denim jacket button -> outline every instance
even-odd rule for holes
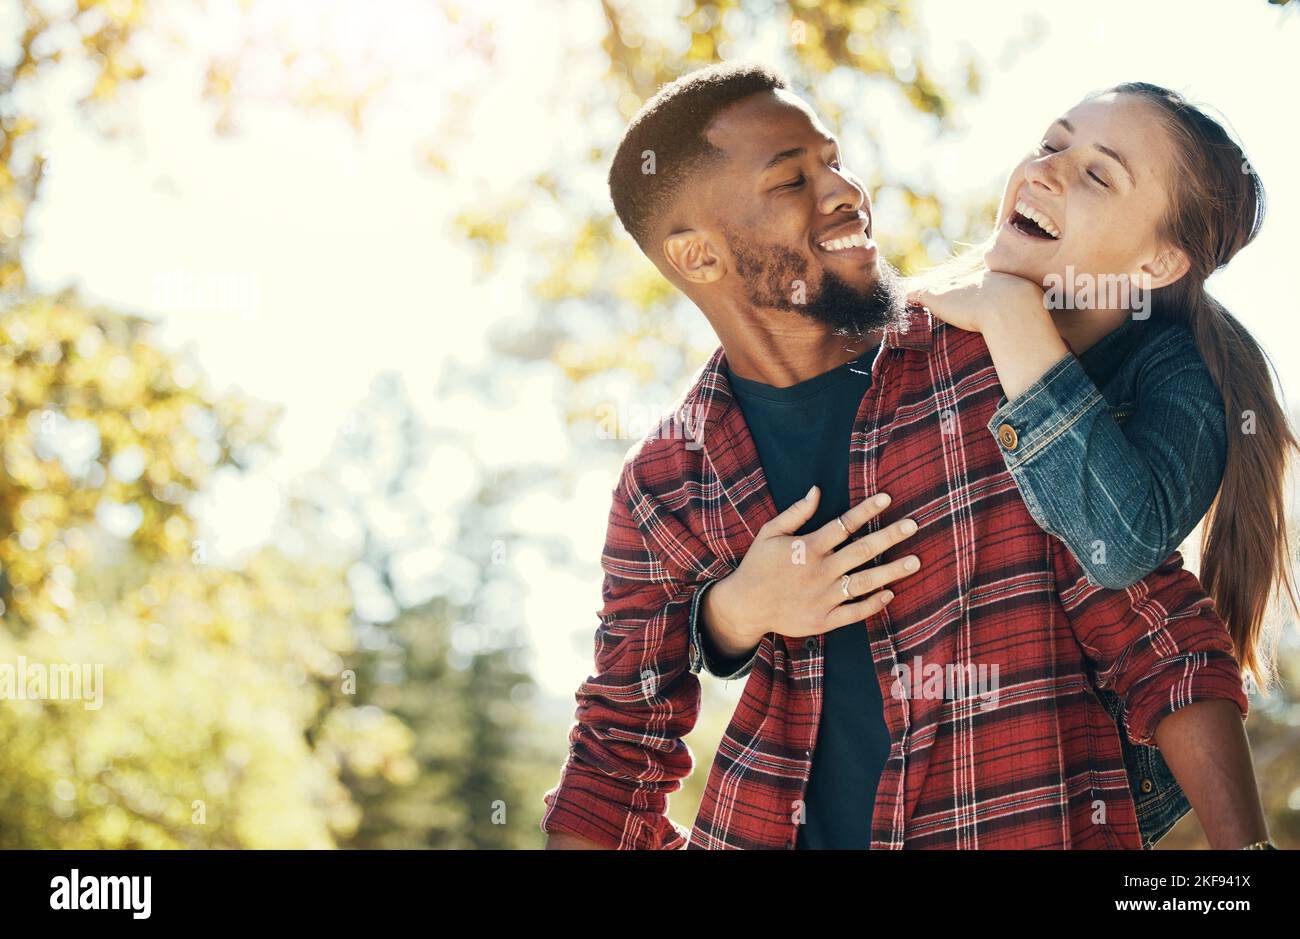
[[[1010,425],[1005,423],[1000,425],[997,432],[999,441],[1007,450],[1015,450],[1018,445],[1018,436],[1017,431]]]
[[[1143,779],[1141,782],[1140,787],[1143,794],[1149,794],[1154,788],[1153,782],[1149,779]]]

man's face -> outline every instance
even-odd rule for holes
[[[839,333],[862,334],[881,327],[901,309],[897,270],[880,260],[873,240],[869,198],[859,180],[841,165],[838,144],[802,100],[785,91],[753,95],[724,110],[709,130],[709,141],[726,153],[726,159],[703,173],[699,206],[708,226],[720,233],[736,276],[718,284],[757,309],[797,313],[830,326]]]

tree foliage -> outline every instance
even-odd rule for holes
[[[1,428],[5,479],[0,495],[0,663],[48,668],[62,663],[102,671],[98,698],[5,700],[0,714],[0,844],[6,847],[322,847],[356,828],[359,814],[339,770],[368,750],[396,756],[409,740],[391,716],[361,714],[341,685],[346,656],[354,650],[348,591],[337,569],[261,548],[236,569],[209,564],[188,505],[219,470],[238,470],[263,447],[277,412],[233,394],[213,395],[194,370],[157,346],[143,319],[86,305],[69,292],[12,304],[0,318]],[[353,731],[359,721],[369,728],[363,739]]]

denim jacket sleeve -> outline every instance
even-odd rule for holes
[[[1178,547],[1207,511],[1218,489],[1226,465],[1227,431],[1221,396],[1189,336],[1167,340],[1149,352],[1134,379],[1131,400],[1126,388],[1119,408],[1112,408],[1074,355],[1068,353],[1013,402],[1002,399],[987,427],[998,439],[1007,466],[1029,511],[1041,527],[1064,542],[1094,584],[1114,589],[1130,586],[1157,568]]]

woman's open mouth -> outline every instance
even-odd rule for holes
[[[1059,240],[1061,234],[1059,229],[1049,216],[1018,200],[1014,209],[1008,220],[1007,224],[1017,231],[1027,236],[1047,240]]]

